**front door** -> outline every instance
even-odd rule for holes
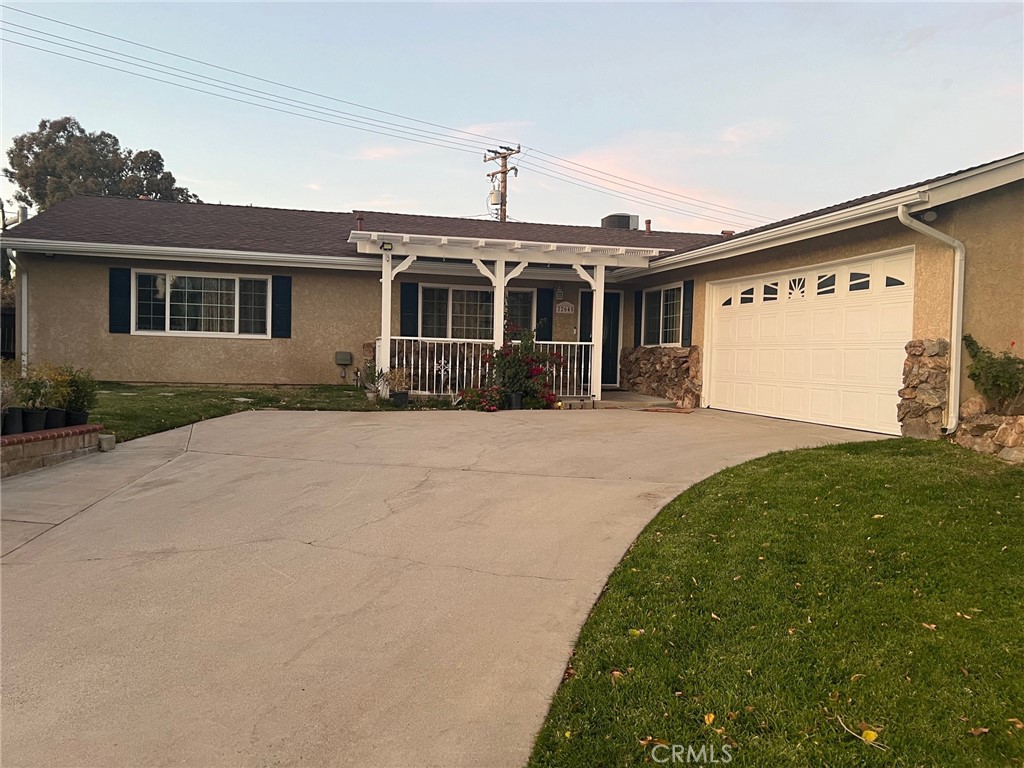
[[[601,381],[602,386],[614,387],[619,386],[620,329],[621,291],[606,291],[604,302],[603,331],[603,347]],[[592,342],[593,291],[581,291],[580,299],[579,330],[579,341],[584,342]]]

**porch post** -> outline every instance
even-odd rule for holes
[[[500,348],[504,342],[505,284],[506,283],[505,274],[506,263],[504,259],[498,258],[495,265],[494,282],[494,299],[493,303],[494,315],[494,326],[493,331],[494,347]]]
[[[594,292],[592,320],[591,388],[595,401],[601,400],[602,361],[603,353],[603,319],[605,284],[605,267],[602,263],[594,267]]]
[[[376,365],[379,370],[387,371],[390,367],[391,321],[392,293],[393,277],[391,252],[382,252],[381,305],[381,323],[380,344],[377,356]]]

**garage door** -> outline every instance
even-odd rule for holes
[[[711,284],[708,292],[712,305],[709,356],[709,404],[716,408],[899,435],[896,415],[906,344],[912,337],[913,299],[913,254],[905,252],[895,256],[870,258]]]

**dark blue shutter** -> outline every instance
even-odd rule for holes
[[[581,290],[579,296],[579,341],[584,342],[593,342],[593,291],[587,290]]]
[[[400,287],[400,336],[415,337],[419,335],[419,285],[415,282],[401,282]]]
[[[643,319],[643,291],[639,290],[634,292],[634,347],[639,347],[642,343]]]
[[[131,302],[131,268],[109,268],[109,333],[130,333],[132,313]]]
[[[291,338],[292,297],[291,293],[292,281],[290,276],[276,276],[271,277],[272,283],[271,334],[272,338]]]
[[[536,317],[537,321],[536,336],[536,341],[551,341],[553,337],[554,305],[554,291],[550,288],[539,288],[537,291],[537,308]]]
[[[692,342],[693,308],[693,300],[694,280],[689,280],[684,282],[683,286],[682,309],[682,337],[681,342],[682,346],[690,346]]]

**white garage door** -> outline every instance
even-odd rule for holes
[[[894,434],[900,433],[896,415],[906,344],[912,337],[913,297],[913,254],[904,252],[900,255],[865,259],[711,284],[708,299],[712,302],[708,403],[717,408]]]

